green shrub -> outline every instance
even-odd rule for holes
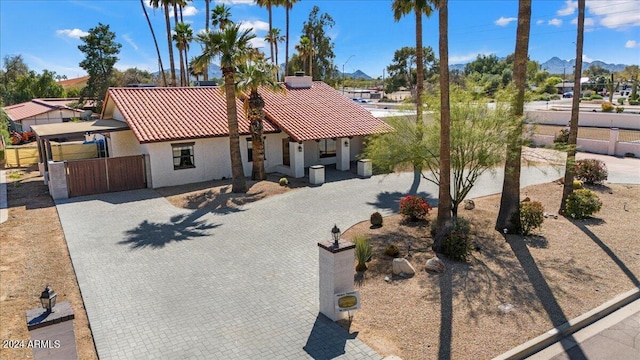
[[[584,188],[583,187],[583,182],[579,180],[573,180],[573,189],[575,190]]]
[[[520,205],[520,233],[525,236],[530,234],[533,229],[540,228],[544,220],[544,209],[543,205],[539,202],[535,201],[529,201],[527,202],[522,202]]]
[[[576,161],[575,166],[575,177],[578,179],[583,181],[587,184],[602,184],[608,177],[608,173],[606,165],[604,162],[596,159],[585,159]]]
[[[454,220],[452,230],[444,240],[443,238],[442,247],[443,253],[453,260],[462,261],[467,261],[473,250],[474,249],[473,244],[469,236],[471,229],[471,225],[469,221],[463,218],[459,217]],[[434,220],[431,225],[430,230],[431,235],[435,236],[438,230],[437,228],[437,224]]]
[[[568,196],[565,209],[565,214],[575,219],[580,219],[585,218],[599,211],[602,206],[602,202],[596,193],[587,189],[578,189]]]
[[[593,94],[589,97],[591,101],[592,100],[600,100],[604,98],[601,95],[597,94]]]
[[[619,106],[615,107],[615,109],[616,113],[620,113],[624,112],[624,107]]]
[[[564,144],[568,143],[569,135],[569,130],[567,129],[561,129],[559,133],[556,135],[554,139],[554,143]]]
[[[384,251],[384,254],[391,257],[398,257],[400,254],[399,248],[396,245],[392,244],[386,247]]]
[[[636,100],[629,100],[628,103],[629,101],[629,105],[639,105],[640,103],[640,101]]]
[[[617,99],[618,104],[623,105],[624,105],[626,98],[622,97],[621,97]]]
[[[591,98],[593,94],[593,91],[589,90],[587,90],[583,93],[582,97],[583,99],[587,99],[587,100]]]
[[[399,211],[403,218],[407,219],[411,221],[417,221],[420,219],[426,219],[429,212],[432,208],[423,197],[409,195],[400,199],[400,207]]]
[[[624,157],[636,158],[634,157],[636,157],[634,153],[630,152],[626,152],[624,155]]]
[[[605,112],[612,112],[614,110],[614,106],[609,102],[605,102],[601,104],[602,111]]]
[[[383,219],[382,215],[379,212],[375,212],[371,214],[370,218],[370,222],[372,226],[377,227],[381,227],[383,223]]]
[[[357,262],[356,271],[363,271],[367,270],[366,262],[369,260],[372,254],[372,247],[369,242],[369,240],[366,236],[358,234],[354,237],[355,249],[355,255]]]
[[[288,179],[285,177],[283,177],[279,179],[279,184],[280,186],[284,186],[288,185]]]

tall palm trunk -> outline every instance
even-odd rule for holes
[[[440,0],[439,4],[439,39],[440,69],[440,95],[441,99],[440,122],[440,151],[439,166],[440,170],[437,224],[438,231],[433,246],[433,250],[437,252],[442,252],[442,242],[451,229],[450,222],[452,214],[452,204],[450,188],[450,166],[450,107],[449,84],[448,53],[448,0]]]
[[[169,16],[169,11],[168,4],[165,2],[163,6],[165,14],[165,20],[167,32],[168,47],[170,60],[171,78],[171,86],[176,86],[176,79],[175,64],[173,50],[173,46],[171,32],[171,28]]]
[[[224,78],[227,116],[229,132],[231,165],[232,169],[232,193],[246,193],[247,189],[243,168],[240,148],[239,133],[235,92],[235,69],[226,67],[222,69]]]
[[[180,86],[184,86],[185,80],[184,61],[183,50],[179,47],[178,46],[180,65]],[[174,27],[177,27],[179,21],[178,14],[178,6],[174,4],[173,8],[174,14]]]
[[[160,71],[162,75],[163,82],[163,86],[167,86],[166,74],[165,74],[160,53],[159,48],[153,27],[148,16],[144,2],[144,0],[140,0],[145,16],[151,32],[155,47],[158,58],[158,60]]]
[[[579,108],[580,96],[574,96],[572,100],[572,108],[568,141],[568,147],[565,171],[563,193],[559,213],[563,215],[566,207],[566,201],[568,197],[573,191],[573,181],[575,174],[575,167],[574,169],[576,149],[579,115]],[[580,84],[580,79],[582,71],[582,62],[584,35],[585,0],[578,0],[578,19],[577,30],[576,53],[574,75],[574,84]],[[577,89],[579,94],[581,89]],[[611,90],[613,94],[613,87]]]
[[[265,104],[264,100],[258,92],[257,89],[251,89],[249,99],[249,111],[248,116],[251,124],[253,160],[252,171],[252,180],[262,180],[266,179],[266,174],[264,170],[264,155],[263,132],[263,122],[264,114],[263,109]]]
[[[268,15],[268,21],[269,23],[268,34],[272,34],[272,6],[270,2],[268,5],[267,3]],[[274,44],[270,42],[270,50],[271,62],[275,64],[274,53]]]
[[[210,1],[212,0],[205,0],[205,4],[206,8],[205,13],[205,19],[206,17],[205,26],[206,32],[208,32],[209,31],[210,17],[211,16],[210,11]],[[203,72],[203,79],[204,81],[208,81],[209,76],[209,66],[208,64],[204,67]]]
[[[416,118],[417,129],[416,134],[416,142],[421,143],[423,136],[423,110],[422,97],[424,85],[423,49],[422,28],[422,21],[423,13],[421,7],[415,6],[414,11],[416,24],[415,28],[416,44],[416,86],[415,90]],[[422,165],[418,162],[413,164],[414,179],[411,189],[418,189],[420,182],[422,170]]]
[[[289,75],[289,23],[289,16],[290,10],[289,6],[285,5],[286,11],[286,42],[285,47],[286,45],[285,52],[285,57],[286,55],[285,62],[285,76]]]
[[[518,232],[520,227],[519,220],[521,160],[525,88],[531,14],[531,0],[520,0],[519,5],[517,34],[514,61],[514,83],[517,91],[511,106],[511,111],[515,125],[507,136],[507,157],[505,162],[503,186],[500,207],[495,229],[501,232],[514,233]]]

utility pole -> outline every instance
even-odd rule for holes
[[[345,62],[342,66],[342,93],[344,96],[345,92],[345,66],[354,55],[351,55]]]

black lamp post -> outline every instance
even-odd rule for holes
[[[42,293],[41,292],[40,300],[43,308],[48,312],[52,312],[52,310],[56,303],[57,294],[53,291],[49,285],[48,284]]]
[[[331,231],[333,240],[334,240],[334,247],[337,248],[339,247],[339,241],[341,233],[340,229],[338,228],[336,224],[334,224],[334,226]]]

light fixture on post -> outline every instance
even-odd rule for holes
[[[53,308],[55,307],[57,295],[51,288],[48,284],[41,294],[40,299],[42,306],[48,313],[52,312]]]
[[[349,147],[349,142],[350,141],[346,140],[344,142],[344,147]]]
[[[339,247],[339,240],[341,235],[341,231],[340,230],[337,226],[337,224],[334,224],[334,226],[331,231],[333,240],[334,242],[334,247],[337,248]]]
[[[302,145],[298,145],[298,152],[302,152],[303,150],[303,149]]]

